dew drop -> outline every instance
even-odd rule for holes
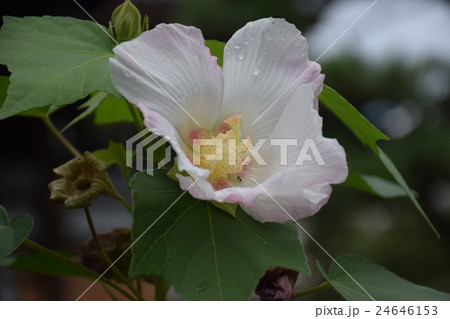
[[[247,41],[243,43],[245,44],[243,45],[248,45],[250,43]]]
[[[241,52],[238,56],[239,59],[242,60],[244,59],[244,53]]]
[[[259,66],[258,68],[257,65],[254,69],[253,74],[254,76],[258,76],[260,72]]]
[[[235,45],[234,47],[235,49],[239,49],[241,47],[239,45]]]

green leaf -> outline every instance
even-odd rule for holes
[[[0,204],[0,258],[9,255],[10,251],[11,251],[14,244],[14,234],[12,229],[9,225],[8,220],[8,216],[6,211]]]
[[[19,116],[34,117],[41,118],[52,113],[55,109],[55,107],[49,106],[43,106],[39,107],[35,107],[31,109],[15,114]],[[1,109],[0,112],[1,114]]]
[[[112,141],[109,141],[108,148],[95,151],[91,153],[100,160],[104,162],[107,166],[116,165],[127,180],[129,182],[129,173],[130,169],[126,164],[126,152],[124,146],[120,143],[116,143]]]
[[[1,108],[7,95],[7,91],[9,84],[9,77],[5,76],[0,76],[0,108]]]
[[[238,207],[238,204],[236,203],[223,202],[223,203],[218,202],[214,201],[211,201],[211,204],[220,209],[230,214],[231,216],[236,217],[236,211]]]
[[[104,92],[99,92],[95,94],[90,98],[90,99],[81,105],[78,109],[85,109],[84,111],[75,118],[63,128],[60,132],[61,133],[62,133],[72,126],[88,116],[94,112],[101,103],[105,100],[108,95],[108,93]]]
[[[377,146],[377,152],[380,159],[384,165],[399,184],[405,191],[412,202],[426,222],[436,235],[439,239],[440,237],[438,232],[431,222],[426,214],[418,202],[413,192],[409,187],[404,179],[394,164],[381,148]]]
[[[191,197],[188,192],[182,192],[177,183],[166,176],[166,171],[156,170],[154,177],[140,172],[131,180],[134,214],[132,233],[133,246],[130,277],[146,275],[162,275],[183,298],[191,300],[248,300],[259,280],[270,266],[278,266],[299,271],[305,274],[310,274],[303,248],[298,238],[298,231],[294,223],[288,222],[284,224],[257,222],[239,208],[235,218],[206,201],[200,201]]]
[[[376,153],[376,141],[381,139],[386,140],[390,139],[377,129],[355,108],[338,93],[324,84],[322,93],[319,96],[319,101],[322,103],[340,119],[353,133],[363,144],[368,144]]]
[[[126,100],[123,98],[119,99],[113,96],[109,95],[98,107],[95,112],[94,124],[98,125],[102,125],[115,123],[122,122],[133,122],[133,118],[128,107]]]
[[[13,250],[17,249],[22,243],[29,235],[33,226],[33,220],[31,216],[27,214],[23,214],[18,216],[11,220],[9,226],[13,229],[14,233],[14,243]]]
[[[427,223],[439,238],[441,237],[417,201],[412,190],[409,187],[395,166],[385,153],[380,149],[376,143],[376,141],[381,139],[388,140],[386,136],[375,128],[364,116],[338,93],[324,84],[322,93],[319,96],[319,100],[339,118],[358,138],[363,144],[368,144],[371,149],[379,158],[398,183],[401,186]],[[371,188],[373,188],[373,179],[372,184]]]
[[[7,256],[15,249],[13,249],[14,243],[14,233],[12,228],[8,227],[0,226],[0,258]]]
[[[378,301],[423,301],[428,300],[432,301],[445,300],[450,300],[450,294],[412,283],[404,279],[389,271],[384,267],[373,263],[365,258],[353,255],[344,255],[336,258],[336,261],[342,268],[335,263],[332,263],[327,274],[319,264],[318,265],[320,271],[324,277],[332,286],[337,291],[347,300],[356,301],[365,301],[374,299]],[[372,297],[370,297],[354,282],[356,281]],[[341,269],[343,268],[353,277],[354,281]]]
[[[92,278],[92,274],[81,269],[68,262],[65,262],[58,258],[51,255],[40,252],[27,255],[23,255],[13,258],[6,258],[0,259],[0,267],[3,267],[15,270],[40,273],[55,276],[68,276],[77,277]],[[69,252],[60,252],[61,255],[70,258],[74,256],[74,254]]]
[[[397,184],[377,176],[359,174],[352,170],[349,170],[349,173],[347,179],[343,184],[365,192],[370,194],[379,196],[383,198],[391,198],[408,196],[406,192],[402,187]]]
[[[0,63],[7,65],[11,73],[8,95],[0,112],[0,119],[5,118],[38,106],[52,105],[66,105],[85,97],[93,91],[100,90],[119,96],[110,79],[108,68],[108,59],[113,55],[112,50],[114,43],[101,27],[92,22],[66,17],[27,17],[21,18],[5,16],[3,26],[0,32]]]
[[[224,50],[226,43],[216,40],[207,40],[206,39],[205,44],[210,50],[211,55],[217,57],[217,63],[221,68],[223,65],[223,58]]]
[[[26,214],[20,215],[16,217],[8,223],[8,216],[6,211],[0,204],[0,258],[6,257],[19,247],[22,243],[29,235],[33,226],[33,221],[31,216]]]
[[[0,205],[0,227],[3,226],[7,226],[8,224],[8,216],[6,211],[3,206]]]
[[[51,106],[47,105],[48,106],[35,107],[31,109],[21,112],[16,115],[20,116],[35,117],[41,118],[45,116],[45,115],[49,115],[58,109],[59,108],[55,106]],[[5,76],[0,76],[0,111],[7,96],[7,92],[10,81],[9,82],[9,77]]]

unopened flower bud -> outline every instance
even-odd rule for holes
[[[137,7],[132,4],[130,0],[126,0],[126,1],[117,7],[113,12],[111,17],[110,26],[110,31],[115,37],[118,43],[130,40],[135,38],[145,30],[148,29],[148,19],[144,17],[144,19],[141,23],[141,15]],[[147,26],[147,28],[142,28]]]
[[[62,202],[68,208],[82,208],[90,205],[93,199],[101,195],[108,196],[114,198],[119,198],[118,194],[111,182],[104,163],[88,152],[85,153],[54,169],[54,172],[61,178],[53,181],[48,185],[51,193],[50,199],[57,202]]]
[[[116,261],[115,265],[122,273],[128,273],[131,259],[131,251],[129,250],[122,256],[123,252],[129,248],[131,244],[131,234],[129,229],[123,228],[115,228],[110,233],[98,234],[99,243],[106,254],[111,260]],[[101,274],[109,267],[100,258],[93,239],[90,239],[81,246],[79,254],[72,259],[99,274]],[[105,275],[109,279],[114,278],[112,271],[108,271]]]
[[[279,267],[271,267],[260,280],[256,288],[255,293],[260,296],[260,300],[285,301],[292,300],[295,298],[294,285],[298,277],[298,272],[291,270]]]

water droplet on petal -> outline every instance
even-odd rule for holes
[[[245,44],[243,45],[248,45],[250,43],[247,41],[243,43]]]
[[[241,47],[239,45],[235,45],[234,47],[235,49],[239,49]]]
[[[244,59],[244,54],[242,51],[238,56],[239,59],[242,60]]]
[[[202,292],[207,290],[210,286],[210,284],[206,281],[204,282],[203,283],[199,285],[195,288],[196,292]]]
[[[253,73],[254,76],[258,76],[260,72],[260,71],[259,67],[255,66]]]

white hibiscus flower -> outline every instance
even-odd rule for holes
[[[181,189],[188,189],[192,196],[204,200],[237,203],[251,216],[261,222],[284,222],[290,219],[279,204],[295,219],[307,217],[317,212],[327,201],[331,192],[331,185],[345,181],[348,172],[345,152],[335,139],[323,138],[322,133],[322,119],[318,113],[318,96],[321,91],[324,76],[320,74],[320,65],[308,60],[308,49],[306,40],[296,28],[282,19],[267,18],[249,23],[233,35],[226,45],[224,54],[223,71],[217,64],[217,59],[211,56],[200,30],[178,24],[161,24],[133,40],[122,43],[114,49],[115,56],[110,59],[110,71],[113,82],[120,93],[131,102],[137,105],[143,114],[146,127],[152,131],[170,138],[169,142],[177,154],[178,169],[188,174],[177,174]],[[194,162],[193,142],[198,139],[212,139],[223,141],[223,161],[210,160],[203,154]],[[300,166],[297,160],[303,142],[308,139],[313,141],[323,161],[320,166],[315,160],[305,160]],[[268,142],[274,139],[296,139],[298,146],[288,146],[286,155]],[[248,147],[263,159],[264,163],[253,156]],[[234,152],[229,151],[230,144],[236,148]],[[205,146],[205,154],[213,146]],[[265,143],[257,144],[265,138]]]

